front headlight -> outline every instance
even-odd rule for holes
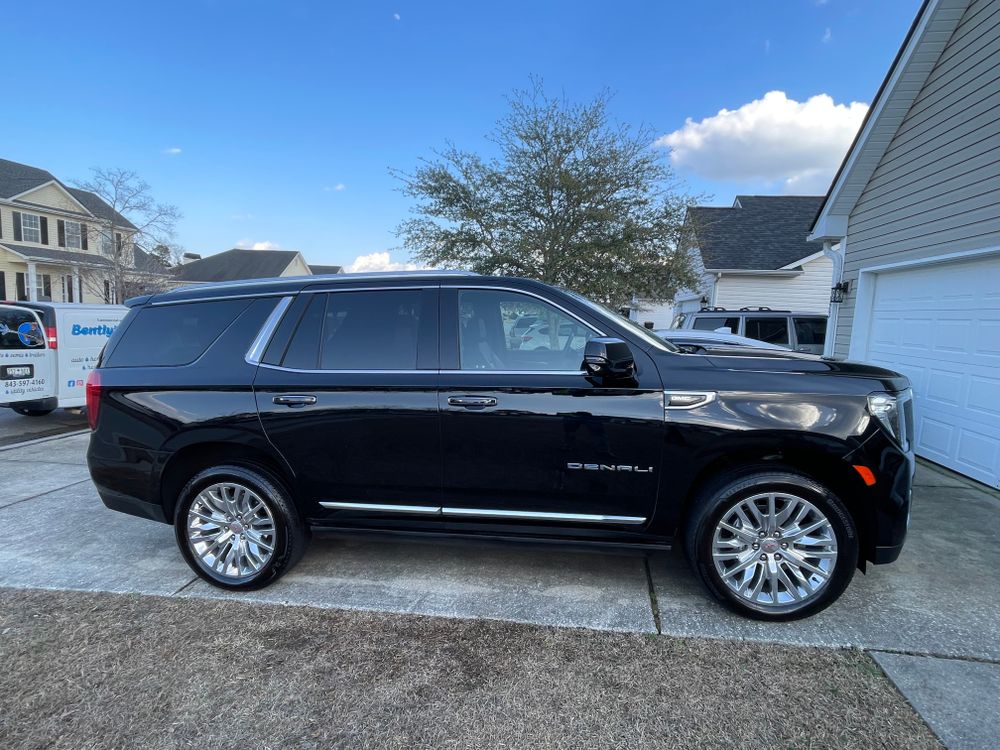
[[[906,421],[904,417],[904,404],[910,401],[912,392],[908,389],[898,393],[878,392],[868,395],[868,409],[872,416],[876,418],[889,433],[904,449],[908,451],[908,442],[909,436]]]

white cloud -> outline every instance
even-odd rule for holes
[[[376,252],[356,257],[354,261],[345,268],[346,272],[365,272],[421,270],[422,266],[408,262],[393,262],[390,254],[387,250],[382,252]]]
[[[398,13],[393,13],[393,19],[396,21],[400,21],[401,19],[401,17],[399,13],[397,12]]]
[[[276,250],[281,249],[280,244],[270,241],[255,241],[245,238],[238,241],[235,245],[236,248],[258,250]]]
[[[178,147],[172,147],[163,149],[162,153],[165,155],[172,156],[180,155],[182,153],[182,149]]]
[[[336,185],[330,186],[324,186],[323,189],[326,192],[340,192],[346,190],[347,186],[343,183],[337,183]]]
[[[246,212],[248,213],[236,213],[230,215],[230,219],[240,221],[249,220],[254,218],[252,213]]]
[[[717,114],[698,121],[688,118],[682,128],[662,136],[655,142],[657,146],[671,148],[671,162],[679,169],[685,169],[712,180],[782,182],[787,193],[824,192],[858,130],[868,108],[864,103],[837,104],[826,94],[815,95],[804,102],[789,99],[783,91],[770,91],[762,98],[747,103],[734,110],[722,109]]]
[[[832,39],[832,31],[830,27],[827,27],[822,37],[821,41],[824,43],[829,43]]]

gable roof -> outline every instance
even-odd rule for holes
[[[68,187],[46,170],[0,158],[0,198],[12,199],[26,192],[50,183],[56,184],[80,204],[94,217],[112,221],[116,226],[135,230],[136,228],[127,218],[115,211],[104,200],[94,193],[81,189]],[[14,200],[41,209],[51,208],[27,201]]]
[[[700,250],[703,264],[706,269],[761,270],[778,270],[816,254],[816,246],[808,243],[806,237],[817,211],[824,200],[824,196],[737,196],[732,208],[694,206],[689,208],[685,221],[693,235],[693,245]]]
[[[295,251],[275,250],[254,250],[235,248],[230,250],[185,263],[172,269],[175,278],[182,281],[201,282],[213,282],[276,277],[280,276],[299,253]]]
[[[309,264],[309,268],[312,274],[319,275],[340,274],[344,267],[337,265],[315,265]]]
[[[860,128],[837,172],[811,227],[810,241],[838,241],[846,235],[847,219],[933,69],[969,5],[971,0],[924,0],[864,119]]]

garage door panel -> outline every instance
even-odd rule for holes
[[[917,453],[994,486],[1000,486],[1000,256],[994,255],[976,260],[876,274],[868,338],[868,359],[888,368],[898,370],[910,378],[915,393],[915,448]]]

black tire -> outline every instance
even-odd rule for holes
[[[221,465],[203,470],[194,476],[182,490],[174,514],[175,537],[182,555],[194,572],[213,585],[230,590],[255,590],[268,586],[293,567],[301,558],[307,546],[309,534],[287,490],[279,479],[263,468],[232,465]],[[188,521],[191,505],[203,489],[219,482],[236,482],[249,488],[266,504],[274,521],[274,550],[269,560],[251,578],[235,580],[208,569],[198,561],[188,541]]]
[[[52,413],[55,409],[34,409],[12,406],[12,410],[23,416],[34,417],[42,417]]]
[[[750,618],[774,621],[801,619],[819,612],[835,601],[850,583],[857,565],[859,548],[857,527],[847,508],[832,492],[808,477],[791,471],[754,467],[722,478],[704,490],[696,501],[684,532],[685,551],[689,561],[710,593],[731,609]],[[719,522],[739,503],[758,494],[770,492],[788,493],[811,503],[829,522],[837,543],[836,558],[832,573],[815,593],[798,602],[762,605],[736,592],[726,584],[713,559],[713,539]]]

